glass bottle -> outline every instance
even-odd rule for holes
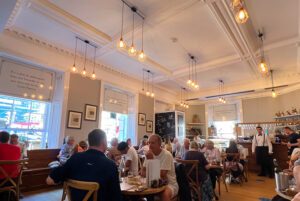
[[[121,160],[119,167],[119,171],[121,172],[121,180],[123,181],[124,180],[126,167],[125,161],[125,157],[123,156],[122,155]]]

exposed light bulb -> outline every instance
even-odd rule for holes
[[[122,38],[121,37],[118,43],[117,42],[117,47],[120,49],[126,49],[126,45]]]
[[[49,90],[52,90],[54,88],[51,86],[49,86]]]
[[[272,97],[275,98],[277,97],[277,94],[274,90],[273,88],[272,93]]]
[[[261,73],[267,73],[268,72],[268,68],[265,62],[264,64],[264,61],[261,61],[260,65],[259,63],[259,68]]]
[[[40,95],[37,97],[41,100],[44,98],[42,97],[44,96]]]
[[[181,102],[180,105],[181,106],[185,105]]]
[[[132,44],[130,48],[128,49],[129,55],[134,56],[136,55],[136,50],[133,44]]]
[[[148,90],[146,93],[146,96],[150,96],[150,92]]]
[[[222,98],[220,96],[218,99],[219,102],[222,102]]]
[[[32,93],[31,98],[35,98],[36,96],[37,95],[33,94]]]
[[[247,12],[242,6],[237,13],[236,16],[236,21],[239,23],[245,23],[249,17]]]
[[[242,4],[240,0],[232,0],[230,5],[232,10],[236,10],[234,9],[239,7],[243,5]]]
[[[152,97],[156,96],[155,95],[152,91],[151,96]]]
[[[189,105],[186,105],[187,110],[189,107]]]
[[[195,89],[199,89],[199,85],[197,83],[195,86]]]
[[[94,71],[91,75],[91,79],[94,80],[96,79],[96,75]]]
[[[138,57],[140,61],[144,61],[146,58],[146,56],[143,50],[141,50],[138,56]]]
[[[189,86],[192,82],[192,80],[190,79],[188,79],[187,83]]]
[[[195,86],[195,82],[192,81],[191,86],[195,87],[193,86]]]
[[[24,93],[24,97],[27,97],[29,95],[26,93]]]
[[[72,67],[71,66],[71,71],[72,73],[76,73],[77,71],[77,69],[74,63]]]
[[[43,88],[45,86],[42,84],[40,84],[40,88]]]
[[[85,77],[87,76],[87,72],[85,68],[84,68],[82,72],[81,73],[82,76]]]

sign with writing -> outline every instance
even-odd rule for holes
[[[54,78],[55,73],[51,71],[44,69],[31,66],[26,64],[4,59],[2,59],[0,65],[0,93],[12,96],[38,100],[45,101],[51,101],[52,99],[53,84]]]

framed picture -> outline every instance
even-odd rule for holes
[[[151,133],[153,132],[153,121],[147,120],[146,123],[146,132]]]
[[[70,109],[68,117],[67,128],[81,129],[82,119],[82,112],[72,111]]]
[[[86,104],[85,107],[85,112],[84,119],[90,121],[96,121],[97,117],[97,106],[93,105]]]
[[[138,125],[145,126],[146,118],[146,114],[142,113],[139,113],[138,116]]]

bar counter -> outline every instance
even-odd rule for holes
[[[279,143],[272,143],[273,147],[273,158],[276,158],[281,169],[285,169],[288,168],[288,160],[289,162],[288,153],[288,149],[286,145],[283,145]],[[248,167],[249,171],[258,172],[260,171],[260,166],[256,164],[255,156],[252,155],[252,143],[250,142],[240,142],[238,143],[244,147],[244,148],[248,148],[248,154],[249,152],[248,159]]]

